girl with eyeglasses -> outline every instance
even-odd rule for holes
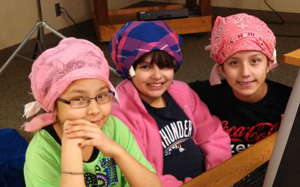
[[[121,186],[161,186],[160,182],[149,162],[145,159],[129,129],[118,119],[110,115],[111,111],[111,102],[115,94],[114,89],[109,80],[109,67],[102,51],[92,43],[81,39],[65,38],[57,46],[43,52],[33,64],[30,76],[32,90],[35,101],[25,106],[25,117],[36,116],[29,122],[24,124],[25,131],[36,132],[27,149],[24,171],[26,186],[50,187],[65,186]],[[46,113],[36,115],[40,107],[44,109]]]

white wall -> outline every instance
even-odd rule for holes
[[[1,0],[0,5],[0,49],[2,49],[19,43],[23,41],[23,40],[36,24],[38,20],[37,0]],[[91,6],[89,1],[76,0],[41,0],[43,20],[51,26],[57,30],[68,26],[72,24],[72,22],[64,16],[56,17],[55,12],[54,4],[58,3],[67,10],[76,21],[79,22],[92,18]],[[36,37],[36,33],[32,36]],[[48,33],[49,31],[44,30]]]
[[[244,9],[263,10],[270,10],[268,6],[265,4],[264,0],[211,0],[211,5],[213,6],[220,7],[235,8]],[[296,13],[300,13],[300,1],[298,0],[266,0],[266,1],[272,8],[278,12]]]
[[[235,8],[242,9],[243,9],[264,10],[269,11],[269,7],[265,4],[264,0],[211,0],[211,5],[217,7]],[[300,1],[298,0],[266,0],[267,3],[275,10],[279,12],[296,13],[300,13]],[[185,0],[158,0],[161,2],[185,3]],[[156,0],[150,0],[153,1],[158,1]]]
[[[37,5],[37,0],[0,0],[0,50],[17,44],[21,43],[27,35],[33,28],[36,24],[38,20]],[[73,25],[69,18],[64,15],[57,17],[56,18],[54,4],[56,3],[60,3],[61,7],[65,8],[77,23],[88,20],[88,19],[92,19],[92,12],[93,8],[92,4],[93,0],[40,0],[42,6],[43,20],[47,23],[52,27],[57,30]],[[108,0],[109,9],[116,9],[124,7],[134,3],[139,2],[139,0]],[[47,34],[50,31],[45,30]],[[31,37],[35,38],[36,34]]]
[[[36,0],[0,0],[0,50],[17,44],[22,42],[25,37],[35,25],[37,23],[38,19]],[[76,22],[81,22],[92,18],[92,12],[93,8],[92,4],[92,0],[40,0],[42,5],[43,19],[46,22],[55,29],[58,30],[69,26],[73,24],[66,16],[62,16],[56,17],[55,13],[54,4],[58,3],[67,10]],[[263,0],[211,0],[212,6],[223,7],[239,8],[263,10],[269,10],[269,8],[265,5]],[[300,4],[299,0],[267,0],[270,5],[277,11],[295,13],[300,13]],[[142,0],[108,0],[108,5],[109,9],[118,9],[140,1]],[[184,3],[186,0],[159,0],[165,2]],[[36,37],[35,33],[32,37]],[[151,0],[156,1],[158,0]]]

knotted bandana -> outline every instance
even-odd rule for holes
[[[211,35],[211,43],[209,47],[211,56],[214,61],[218,64],[223,64],[226,59],[235,54],[242,51],[258,51],[266,55],[268,59],[274,57],[275,61],[270,69],[277,67],[276,54],[275,46],[276,44],[276,39],[272,31],[266,24],[266,23],[255,17],[244,13],[240,13],[226,17],[222,17],[218,16],[214,24]],[[220,79],[217,73],[215,66],[211,74],[211,85],[220,83]]]
[[[171,28],[162,21],[132,21],[125,24],[112,38],[109,44],[109,48],[111,56],[118,74],[125,78],[129,78],[129,70],[132,65],[137,60],[146,53],[157,50],[161,50],[164,51],[170,55],[177,61],[180,67],[182,60],[182,56],[180,47],[182,42],[181,37],[174,32]]]
[[[73,81],[86,78],[96,78],[104,81],[113,92],[114,88],[109,80],[109,66],[101,49],[89,41],[81,39],[69,38],[65,38],[55,47],[45,51],[34,61],[29,77],[31,81],[31,90],[36,101],[34,101],[25,105],[24,116],[29,117],[36,115],[42,107],[47,113],[41,114],[36,116],[29,122],[24,124],[25,131],[30,131],[28,132],[36,131],[47,125],[53,124],[56,120],[55,114],[53,113],[54,109],[54,104],[57,99]]]

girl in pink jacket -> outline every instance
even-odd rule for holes
[[[162,21],[152,21],[148,22],[134,21],[126,24],[116,33],[110,42],[110,52],[117,71],[122,76],[127,79],[121,82],[116,89],[119,99],[119,104],[113,105],[112,114],[119,118],[127,125],[134,135],[138,144],[144,155],[156,170],[164,186],[178,186],[226,160],[231,157],[230,140],[228,134],[223,131],[220,121],[217,117],[211,115],[206,105],[202,102],[194,91],[185,83],[178,81],[174,81],[174,74],[179,68],[182,62],[182,57],[180,48],[181,38]]]

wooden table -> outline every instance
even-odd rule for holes
[[[297,49],[297,50],[284,54],[280,59],[280,61],[286,63],[291,64],[296,66],[300,66],[300,49]]]
[[[137,20],[137,13],[143,11],[166,10],[188,8],[198,6],[200,11],[200,15],[192,17],[185,18],[173,19],[164,20],[168,26],[169,26],[178,34],[186,34],[206,32],[210,32],[212,28],[211,2],[211,0],[199,0],[199,3],[197,5],[197,0],[186,0],[186,4],[178,4],[157,6],[153,6],[134,8],[127,8],[115,10],[108,10],[108,4],[107,0],[93,0],[94,10],[94,14],[93,18],[97,34],[99,41],[103,42],[110,41],[113,35],[127,22]]]
[[[276,138],[277,132],[267,137],[241,152],[233,156],[233,157],[219,165],[205,172],[182,186],[183,187],[197,187],[201,186],[206,187],[227,187],[231,186],[243,178],[264,163],[269,160],[271,155]]]

